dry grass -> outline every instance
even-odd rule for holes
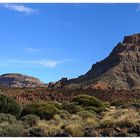
[[[84,136],[85,132],[85,131],[82,125],[78,123],[71,123],[67,125],[66,125],[64,129],[66,130],[64,131],[67,131],[71,136],[76,137],[80,137]]]
[[[59,132],[60,130],[61,132],[61,127],[63,126],[63,122],[58,122],[53,120],[49,121],[41,120],[40,122],[39,120],[38,127],[39,128],[43,131],[43,135],[48,137],[49,136],[53,136]]]
[[[84,127],[87,128],[92,128],[99,127],[99,123],[97,119],[90,117],[85,120],[84,121]]]
[[[108,112],[104,112],[103,117],[103,118],[100,123],[101,126],[106,127],[113,127],[114,125],[123,126],[133,126],[139,124],[140,120],[140,116],[138,112],[137,112],[133,109],[118,109],[112,108],[114,109],[110,109]]]

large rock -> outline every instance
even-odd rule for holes
[[[118,43],[116,47],[113,50],[108,57],[103,60],[99,62],[98,62],[92,66],[91,70],[89,70],[86,74],[79,77],[75,79],[69,80],[68,84],[77,84],[87,85],[93,88],[105,88],[122,89],[131,90],[140,89],[140,34],[135,34],[133,35],[124,37],[124,39],[122,43]]]
[[[44,84],[38,79],[30,76],[14,73],[10,73],[8,74],[4,74],[0,76],[0,85],[4,86],[13,87],[33,87],[44,86]]]

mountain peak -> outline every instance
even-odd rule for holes
[[[138,34],[134,34],[129,36],[125,36],[123,42],[125,44],[132,44],[139,45],[140,47],[140,33],[136,33]]]
[[[132,90],[133,89],[140,89],[140,33],[136,34],[134,34],[129,36],[125,36],[123,42],[121,43],[119,42],[110,54],[110,55],[103,60],[92,65],[92,67],[86,74],[79,77],[75,79],[70,81],[70,83],[80,84],[92,87],[92,88],[96,88],[100,86],[103,87],[107,88],[120,89]]]

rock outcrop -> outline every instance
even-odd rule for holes
[[[73,84],[78,84],[87,85],[93,88],[105,88],[122,89],[131,90],[140,89],[140,32],[139,34],[135,34],[130,36],[125,36],[123,41],[122,43],[118,43],[117,45],[110,54],[109,56],[100,62],[98,62],[92,66],[91,70],[89,70],[86,74],[79,77],[75,79],[70,80],[66,83]]]
[[[4,74],[0,76],[0,85],[10,87],[22,87],[20,88],[25,87],[32,87],[45,86],[44,83],[42,83],[39,79],[29,76],[21,74],[14,73],[10,73],[8,74]]]

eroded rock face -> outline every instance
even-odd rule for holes
[[[44,86],[44,84],[38,79],[30,76],[14,73],[10,73],[8,74],[4,74],[0,76],[0,85],[11,87],[33,87]]]
[[[100,62],[98,62],[92,66],[91,70],[90,70],[84,75],[77,78],[78,79],[70,80],[69,84],[70,83],[80,84],[79,83],[90,85],[93,87],[91,88],[102,88],[102,86],[100,87],[99,85],[107,85],[104,87],[108,88],[119,89],[133,90],[131,89],[140,89],[140,34],[135,34],[133,35],[124,37],[124,39],[122,43],[118,43],[117,45],[110,54],[109,56]]]

